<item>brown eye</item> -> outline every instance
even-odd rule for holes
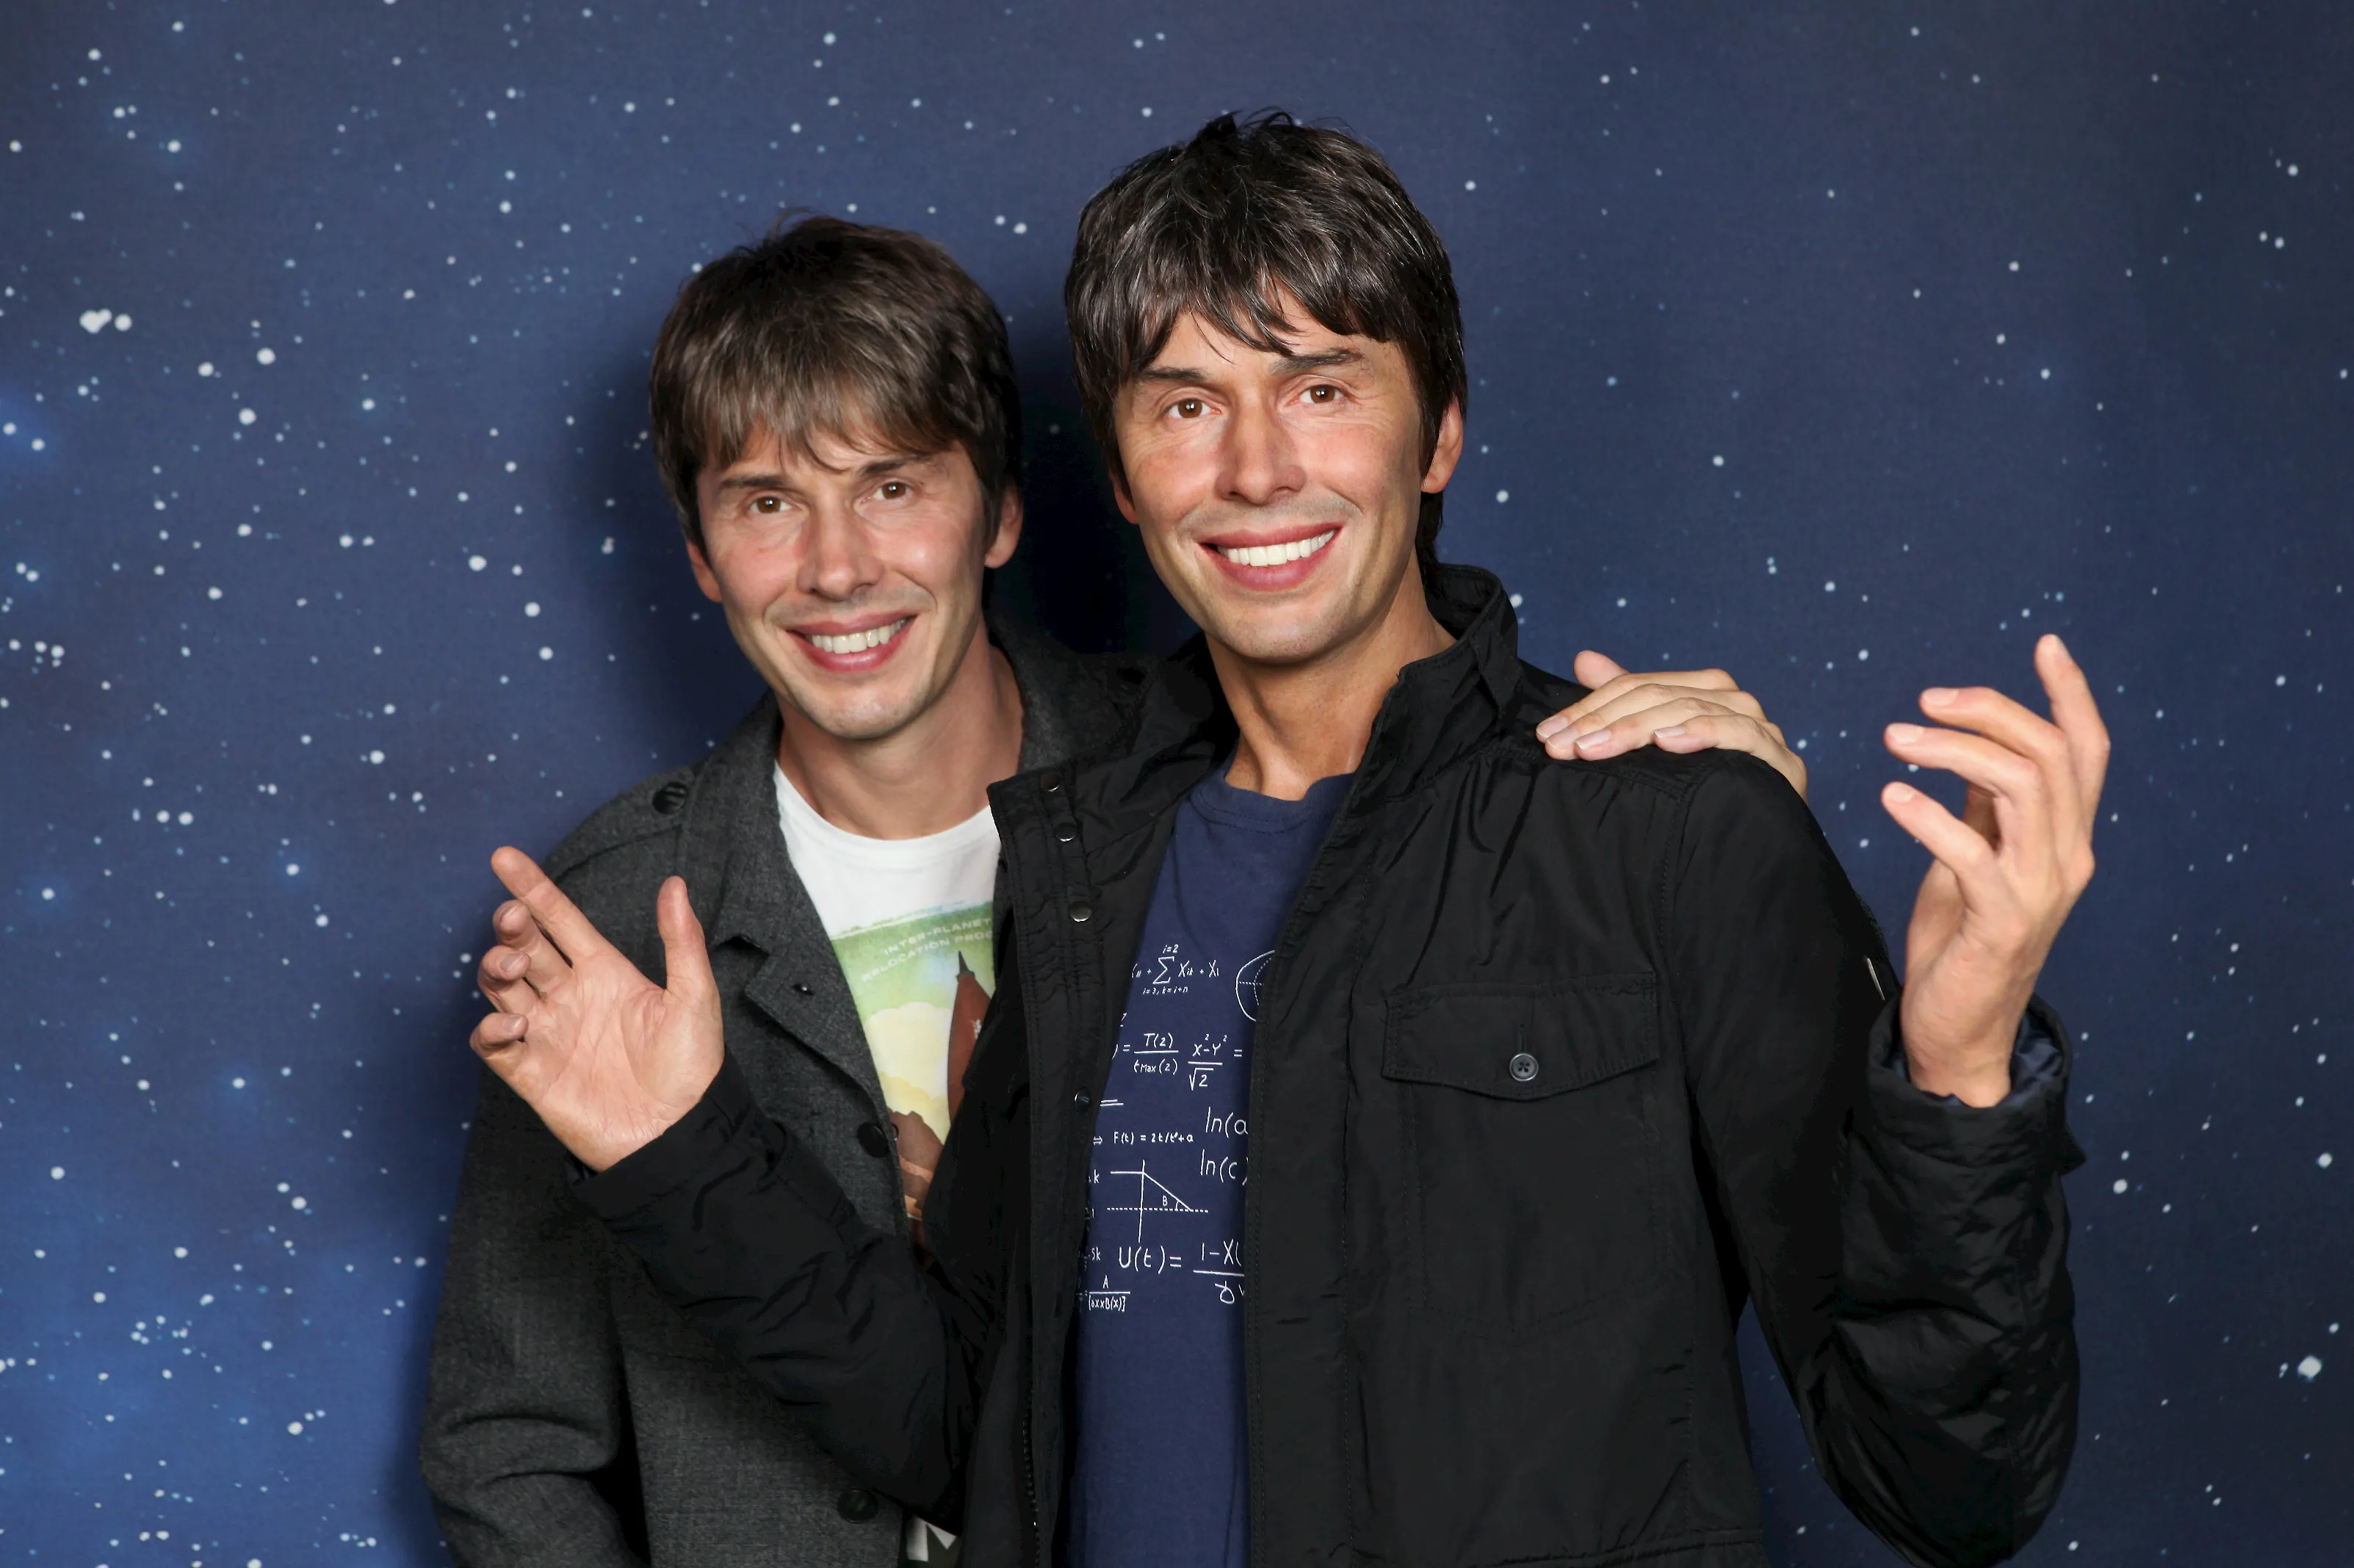
[[[1206,407],[1201,399],[1189,397],[1178,401],[1173,407],[1174,410],[1182,418],[1192,419],[1199,418]]]
[[[1308,396],[1312,402],[1328,403],[1336,399],[1339,395],[1339,388],[1329,385],[1319,385],[1309,388]]]
[[[754,498],[751,503],[752,511],[764,514],[773,514],[781,510],[782,504],[781,498],[774,495],[761,495]]]
[[[885,482],[879,488],[881,497],[887,500],[902,499],[910,493],[910,488],[906,482],[896,480]]]

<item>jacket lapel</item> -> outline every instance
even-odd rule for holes
[[[780,725],[772,695],[713,754],[690,805],[681,849],[681,870],[713,949],[739,941],[765,956],[741,992],[746,1002],[863,1088],[879,1115],[884,1102],[870,1051],[841,965],[801,878],[791,865],[778,819],[772,770]]]

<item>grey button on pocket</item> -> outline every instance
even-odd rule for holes
[[[1529,1053],[1522,1052],[1514,1054],[1509,1061],[1508,1069],[1512,1078],[1518,1083],[1526,1084],[1533,1081],[1539,1075],[1540,1065],[1536,1058]]]

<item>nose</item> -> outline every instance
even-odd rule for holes
[[[1307,480],[1292,434],[1273,409],[1256,400],[1246,400],[1228,420],[1221,486],[1227,498],[1252,506],[1271,506],[1302,491]]]
[[[867,525],[850,504],[831,497],[817,501],[802,534],[803,545],[797,586],[805,593],[819,598],[839,600],[852,599],[878,581],[883,568],[872,545]]]

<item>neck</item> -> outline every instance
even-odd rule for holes
[[[1213,640],[1211,655],[1240,735],[1227,779],[1235,787],[1286,800],[1299,800],[1317,780],[1357,769],[1382,705],[1405,665],[1445,651],[1455,640],[1428,612],[1418,570],[1410,567],[1384,615],[1352,638],[1306,661],[1278,665],[1253,661]]]
[[[949,687],[916,718],[887,736],[864,740],[844,739],[822,731],[790,703],[779,701],[784,723],[777,761],[796,790],[824,820],[852,833],[880,839],[909,839],[946,831],[986,808],[988,786],[1018,771],[1023,733],[1023,702],[1010,665],[977,622],[971,642]]]

